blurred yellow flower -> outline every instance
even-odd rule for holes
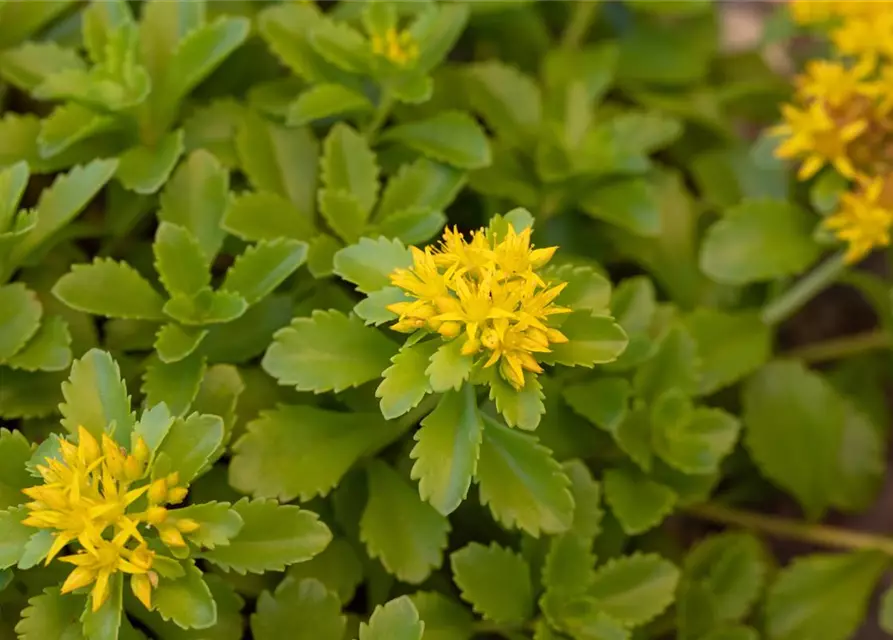
[[[866,182],[860,190],[842,195],[839,209],[824,220],[824,226],[834,232],[837,238],[849,244],[844,259],[850,263],[858,261],[875,248],[890,245],[890,228],[893,223],[893,210],[884,200],[885,182],[884,178],[876,178]]]
[[[147,608],[151,608],[151,587],[158,581],[151,569],[155,554],[151,551],[138,527],[142,523],[157,527],[162,540],[171,547],[185,545],[179,531],[194,531],[198,524],[184,519],[173,525],[163,526],[168,511],[160,504],[181,502],[186,496],[186,487],[177,487],[177,473],[151,482],[146,479],[149,450],[144,441],[138,437],[130,455],[107,435],[103,433],[101,446],[88,430],[81,426],[78,430],[78,445],[62,440],[60,446],[62,459],[49,459],[46,464],[36,466],[45,483],[22,490],[32,500],[26,504],[30,514],[22,521],[25,525],[54,531],[54,539],[45,560],[48,565],[68,544],[76,541],[81,546],[77,553],[59,559],[76,566],[62,587],[64,593],[93,584],[91,595],[93,611],[98,610],[108,597],[108,581],[118,571],[130,574],[132,591]],[[145,511],[127,511],[143,497],[149,506]],[[164,534],[171,526],[177,535]],[[128,546],[133,539],[135,547]],[[138,482],[141,486],[130,488]]]
[[[440,247],[412,248],[413,266],[407,269],[397,269],[391,275],[391,282],[415,299],[393,304],[387,308],[400,316],[392,329],[410,333],[420,328],[435,331],[448,340],[463,339],[461,352],[466,355],[488,352],[485,368],[498,364],[501,376],[518,390],[525,385],[524,370],[539,373],[542,369],[534,354],[550,352],[549,344],[566,342],[567,338],[556,328],[548,325],[550,316],[571,312],[568,308],[553,303],[566,285],[562,283],[546,283],[537,271],[551,260],[557,247],[534,249],[530,243],[530,228],[517,233],[510,224],[505,235],[499,241],[483,230],[474,231],[468,240],[456,229],[446,229]]]
[[[797,78],[799,96],[805,100],[821,100],[831,107],[839,107],[859,96],[870,96],[874,91],[874,85],[867,79],[874,69],[874,64],[867,59],[850,68],[838,61],[817,60],[811,61],[806,65],[806,73]]]
[[[848,145],[860,135],[868,126],[867,121],[863,119],[842,123],[836,121],[822,102],[817,101],[803,109],[790,105],[782,105],[782,113],[785,123],[774,128],[773,133],[787,137],[776,149],[776,154],[782,158],[799,158],[803,160],[797,176],[802,180],[808,179],[817,173],[826,163],[830,163],[845,177],[854,177],[856,172],[848,153]]]
[[[398,66],[407,66],[418,58],[420,48],[410,32],[405,30],[398,32],[396,28],[391,27],[383,34],[372,34],[372,50],[374,54],[383,57]]]

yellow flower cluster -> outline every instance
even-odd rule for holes
[[[785,138],[776,151],[778,157],[802,161],[797,178],[807,181],[828,164],[853,183],[852,190],[841,199],[838,209],[824,221],[824,226],[847,244],[846,260],[854,263],[875,248],[890,244],[890,228],[893,223],[893,155],[889,151],[893,142],[893,2],[848,0],[790,0],[791,14],[798,23],[827,26],[833,44],[841,59],[811,61],[797,79],[794,103],[782,106],[783,123],[773,131]]]
[[[419,47],[412,34],[405,30],[398,32],[396,28],[391,27],[383,34],[372,34],[372,49],[374,54],[383,57],[398,66],[406,66],[418,59]]]
[[[138,438],[132,454],[127,454],[107,435],[103,434],[101,446],[84,427],[79,427],[77,445],[61,440],[61,459],[49,459],[46,465],[36,466],[45,483],[22,490],[32,501],[26,504],[30,514],[22,521],[26,525],[54,531],[54,539],[46,558],[47,565],[70,543],[76,541],[81,546],[77,553],[59,558],[75,567],[62,586],[63,594],[92,584],[92,610],[97,611],[109,596],[109,580],[117,572],[131,574],[131,590],[147,608],[151,608],[151,591],[158,579],[152,568],[155,557],[138,528],[139,523],[156,527],[162,540],[169,546],[186,546],[182,534],[197,530],[199,526],[195,521],[183,518],[168,523],[168,510],[162,505],[179,503],[186,498],[187,488],[177,486],[177,473],[151,481],[145,478],[149,451],[143,440]],[[141,510],[127,511],[135,504],[141,504]]]
[[[525,385],[524,370],[538,373],[543,371],[534,354],[550,352],[550,343],[566,343],[566,336],[548,324],[550,316],[572,311],[553,303],[567,283],[547,284],[537,272],[553,257],[556,247],[533,249],[530,242],[530,228],[517,233],[510,224],[506,234],[498,243],[484,230],[475,231],[468,240],[456,229],[446,229],[440,247],[412,248],[413,266],[408,269],[397,269],[390,275],[391,282],[416,300],[391,304],[388,309],[400,317],[391,328],[407,333],[422,329],[436,331],[447,340],[462,339],[461,353],[469,356],[484,351],[489,354],[485,368],[498,363],[501,376],[519,390]]]

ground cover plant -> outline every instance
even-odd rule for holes
[[[571,640],[840,640],[893,632],[893,591],[885,591],[893,538],[868,518],[885,510],[892,291],[885,278],[893,213],[890,160],[893,8],[889,2],[792,2],[767,15],[764,38],[748,50],[723,47],[720,21],[730,6],[703,1],[547,2],[72,1],[4,1],[0,10],[0,637],[43,639]],[[766,50],[785,50],[793,75],[768,65]]]

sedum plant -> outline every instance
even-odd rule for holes
[[[884,275],[890,221],[885,153],[891,8],[887,2],[779,2],[758,43],[733,50],[720,26],[741,5],[709,2],[348,2],[173,0],[8,2],[0,2],[0,589],[0,637],[100,640],[486,640],[847,640],[871,625],[893,631],[893,596],[883,586],[893,547],[882,527],[867,526],[886,477],[891,288]],[[779,48],[791,56],[793,79],[773,65]]]

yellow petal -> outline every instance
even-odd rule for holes
[[[95,578],[95,573],[90,569],[83,567],[76,567],[67,577],[61,588],[61,593],[65,594],[77,589],[84,587],[92,583]]]
[[[132,575],[130,582],[132,592],[145,607],[150,610],[152,609],[151,600],[151,592],[152,586],[148,575],[144,574],[137,575]]]
[[[74,537],[69,534],[60,532],[55,534],[54,540],[47,554],[45,561],[45,565],[48,565],[55,557]]]
[[[178,530],[184,533],[190,533],[195,531],[199,529],[200,527],[199,523],[194,520],[187,518],[183,518],[176,521],[175,524]]]
[[[110,576],[110,572],[106,570],[100,570],[96,578],[96,582],[91,593],[92,601],[92,611],[95,612],[99,610],[108,597],[109,593],[108,584]]]

